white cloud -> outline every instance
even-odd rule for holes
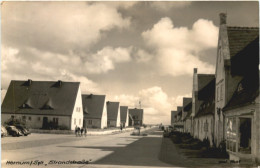
[[[29,46],[43,49],[65,51],[72,48],[84,48],[86,49],[101,39],[102,35],[105,32],[117,28],[121,29],[130,27],[130,18],[124,18],[118,11],[117,7],[120,7],[124,5],[108,5],[109,3],[68,2],[6,2],[2,10],[3,42],[11,41],[11,43],[15,43],[18,45],[29,45]],[[126,3],[125,6],[131,5]]]
[[[177,106],[183,106],[183,98],[186,97],[192,97],[192,95],[190,92],[189,94],[179,95],[175,97],[171,98],[172,106],[173,104],[174,109],[171,110],[177,110]]]
[[[171,101],[172,99],[168,97],[168,95],[163,91],[161,87],[155,86],[150,88],[144,89],[139,91],[137,95],[128,95],[122,94],[124,95],[118,95],[114,97],[114,100],[120,102],[120,105],[125,105],[130,107],[128,108],[139,108],[139,101],[141,101],[141,106],[144,110],[144,123],[157,123],[162,121],[164,123],[169,124],[170,122],[170,113],[172,105],[171,106]]]
[[[85,76],[79,73],[80,57],[76,56],[71,57],[67,55],[56,54],[48,52],[42,52],[38,50],[33,48],[29,48],[27,53],[29,53],[38,59],[33,60],[29,60],[23,59],[28,55],[23,55],[18,49],[9,47],[2,46],[2,60],[1,64],[2,70],[2,87],[7,89],[8,86],[11,80],[25,80],[29,79],[36,80],[53,80],[76,81],[81,82],[81,86],[82,92],[87,92],[98,93],[102,92],[98,85],[94,82],[90,80]]]
[[[127,62],[131,60],[131,52],[132,48],[131,47],[127,48],[121,48],[119,47],[114,49],[110,47],[106,47],[101,50],[87,58],[86,63],[85,61],[85,66],[88,73],[102,73],[106,72],[115,68],[115,65],[113,64],[118,63]]]
[[[160,2],[162,1],[158,2],[154,1],[155,2],[150,2],[151,7],[152,7],[157,10],[160,11],[168,11],[174,8],[183,8],[190,5],[193,2],[179,2],[181,1],[177,2],[179,1],[171,2]]]
[[[167,18],[162,18],[159,22],[154,25],[153,28],[142,33],[142,35],[148,47],[155,51],[159,64],[159,68],[163,74],[169,74],[173,76],[176,76],[188,74],[191,75],[193,71],[191,70],[195,67],[199,68],[201,72],[206,73],[213,73],[214,69],[213,65],[204,62],[199,59],[199,53],[208,49],[217,47],[218,28],[214,25],[212,21],[200,19],[193,24],[192,29],[188,29],[187,27],[175,27],[170,19],[166,17]]]
[[[136,61],[140,63],[142,62],[146,62],[150,61],[153,57],[153,55],[152,55],[146,51],[142,49],[139,49],[136,54],[135,57]]]

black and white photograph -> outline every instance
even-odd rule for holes
[[[181,168],[194,167],[198,168],[239,167],[260,168],[260,125],[259,94],[259,0],[251,1],[61,1],[1,1],[1,168],[39,168],[43,167],[58,168],[148,168]]]

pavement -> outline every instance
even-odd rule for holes
[[[156,130],[156,128],[146,131],[147,136],[130,136],[131,132],[126,132],[118,134],[99,136],[76,137],[73,135],[38,134],[33,134],[26,137],[8,137],[2,138],[2,158],[1,165],[3,168],[8,167],[13,167],[17,168],[22,167],[80,167],[95,168],[137,167],[171,167],[173,166],[158,159],[162,142],[162,132]],[[72,164],[68,161],[82,161],[81,164]],[[90,160],[90,164],[83,164]]]

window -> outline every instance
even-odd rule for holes
[[[76,118],[74,118],[74,125],[76,125]]]
[[[217,101],[221,100],[220,99],[219,92],[219,87],[217,87]]]
[[[38,117],[38,121],[42,120],[41,119],[41,117]]]
[[[81,119],[79,119],[79,125],[81,125]]]
[[[26,120],[26,116],[22,116],[22,120],[25,121]]]
[[[78,107],[76,108],[76,112],[80,112],[80,109],[82,108]]]
[[[227,138],[227,150],[235,152],[237,152],[236,150],[237,140],[236,136],[237,136],[236,118],[235,117],[231,117],[227,119],[227,126],[226,130]]]
[[[31,117],[29,115],[28,120],[31,121]]]
[[[11,118],[14,119],[15,118],[12,114]]]

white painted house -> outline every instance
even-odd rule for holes
[[[231,59],[241,51],[249,44],[256,39],[259,35],[259,28],[241,27],[235,27],[227,26],[226,19],[226,14],[222,13],[220,15],[220,23],[219,32],[218,47],[216,65],[216,73],[215,106],[215,127],[214,125],[215,131],[214,136],[217,147],[222,143],[224,143],[226,139],[225,116],[222,110],[230,100],[238,84],[242,80],[242,76],[238,75],[231,75],[232,64]]]
[[[120,110],[121,124],[123,127],[128,127],[129,121],[129,113],[128,106],[120,106]]]
[[[107,107],[107,126],[110,127],[120,127],[120,113],[119,102],[113,102],[107,101],[106,105]]]
[[[85,94],[84,94],[82,96],[82,100],[84,115],[84,126],[85,126],[89,128],[100,128],[102,129],[107,127],[107,114],[106,101],[106,96],[104,95]]]
[[[28,128],[39,129],[41,128],[46,129],[57,129],[60,127],[66,128],[72,130],[74,130],[76,126],[83,127],[83,115],[81,95],[80,82],[49,81],[31,81],[33,80],[24,81],[12,80],[10,84],[5,97],[2,104],[1,109],[1,119],[2,123],[3,123],[11,119],[19,119],[23,121]]]

